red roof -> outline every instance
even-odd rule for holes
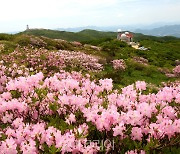
[[[122,33],[126,35],[126,37],[131,38],[133,38],[133,34],[129,33],[129,34]],[[122,35],[121,33],[120,36]]]
[[[133,38],[133,34],[129,34],[131,33],[125,35],[129,38]]]

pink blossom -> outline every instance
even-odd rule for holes
[[[122,123],[118,124],[114,129],[113,127],[113,133],[114,131],[113,136],[121,135],[119,136],[124,136],[124,132],[125,128],[124,123]]]
[[[133,140],[137,140],[141,141],[143,136],[141,128],[135,127],[133,127],[131,132],[131,136]]]
[[[116,70],[125,70],[126,69],[126,65],[123,59],[116,59],[118,60],[114,60],[112,61],[113,65],[113,68]]]
[[[143,81],[137,81],[136,84],[136,89],[141,91],[142,90],[146,90],[146,83]]]
[[[0,147],[0,150],[2,154],[17,154],[18,153],[16,149],[17,145],[12,137],[8,139],[7,138],[4,142],[3,140],[2,143]]]
[[[71,113],[66,121],[68,124],[73,124],[71,123],[76,122],[76,120],[75,115]]]
[[[103,79],[99,80],[99,82],[102,88],[108,91],[112,90],[113,85],[112,84],[112,79],[106,79],[102,80]]]

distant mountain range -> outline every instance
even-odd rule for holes
[[[73,32],[78,32],[88,29],[99,31],[109,32],[109,31],[113,32],[117,32],[117,29],[121,28],[123,30],[133,31],[133,30],[137,29],[136,26],[129,26],[125,25],[127,26],[108,26],[104,27],[92,26],[79,27],[69,28],[57,28],[56,30],[64,31]]]
[[[146,25],[140,25],[142,24],[136,25],[128,25],[110,26],[106,26],[102,27],[98,26],[90,26],[80,27],[66,28],[62,28],[50,29],[54,31],[53,33],[57,32],[57,34],[53,34],[59,37],[60,32],[62,36],[62,31],[65,31],[69,33],[69,35],[73,35],[72,31],[73,32],[77,32],[76,37],[78,33],[88,29],[89,30],[93,30],[101,32],[117,32],[118,29],[122,29],[124,31],[130,31],[136,33],[140,33],[146,35],[156,36],[160,37],[167,36],[172,36],[180,38],[180,23],[170,23],[166,25],[166,23],[154,23],[156,24]],[[41,31],[38,32],[35,30],[32,31],[34,32],[30,31],[33,33],[37,32],[40,36],[40,32],[41,33],[43,32]],[[18,33],[20,32],[9,32],[9,34],[13,34]],[[43,31],[46,33],[47,36],[47,33],[52,32],[45,31],[47,32]],[[113,35],[114,37],[114,34]]]
[[[138,25],[134,26],[114,26],[104,27],[90,26],[84,27],[68,28],[57,28],[56,30],[62,31],[75,32],[79,32],[86,29],[90,29],[100,31],[106,31],[116,32],[119,28],[123,30],[131,31],[137,33],[141,33],[146,35],[159,36],[170,36],[179,37],[180,39],[180,25],[170,25],[158,27],[154,26],[156,25],[147,26]],[[141,27],[142,28],[137,28],[137,27]]]
[[[161,27],[148,30],[138,29],[133,32],[140,33],[145,34],[145,35],[160,36],[172,36],[179,37],[180,39],[180,25],[172,25],[168,26],[165,26]]]

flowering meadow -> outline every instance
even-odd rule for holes
[[[49,153],[53,154],[58,153],[88,154],[99,153],[122,153],[131,154],[138,153],[142,154],[149,153],[170,153],[172,150],[177,151],[180,139],[180,88],[179,84],[163,87],[153,93],[146,82],[142,81],[138,81],[126,87],[117,90],[113,87],[113,83],[112,79],[91,80],[90,75],[72,71],[71,73],[62,70],[67,64],[81,66],[89,70],[101,71],[104,67],[93,57],[77,52],[62,51],[56,52],[50,52],[43,49],[27,51],[27,53],[15,51],[8,55],[4,56],[2,61],[0,61],[0,154],[32,154]],[[124,62],[121,60],[114,64],[118,68],[118,64],[125,66]],[[54,73],[53,67],[59,68]],[[29,50],[25,48],[24,51]]]
[[[180,72],[180,65],[175,65],[175,59],[171,57],[172,61],[167,60],[167,64],[160,58],[156,59],[158,51],[154,57],[153,50],[145,51],[139,51],[129,47],[126,43],[115,40],[107,40],[98,46],[86,45],[76,42],[67,43],[67,41],[51,39],[44,37],[38,37],[22,35],[0,35],[0,154],[90,154],[157,154],[180,153],[180,83],[178,80]],[[173,77],[166,77],[167,72]],[[170,64],[173,64],[168,68],[164,67]]]

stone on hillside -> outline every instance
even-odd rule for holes
[[[180,65],[176,66],[173,70],[173,72],[176,77],[180,77]]]
[[[180,65],[180,60],[176,60],[175,62],[176,66]]]
[[[176,75],[172,73],[167,73],[169,74],[165,74],[168,78],[172,78],[176,77]]]
[[[80,42],[74,41],[70,43],[72,44],[72,45],[77,47],[81,47],[82,45]]]
[[[90,46],[90,48],[95,50],[100,51],[102,49],[100,47],[94,46]]]

